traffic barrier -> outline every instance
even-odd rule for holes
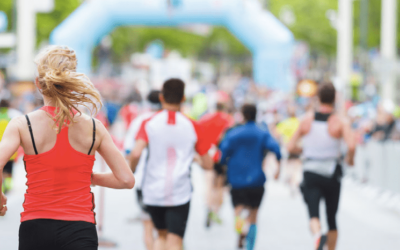
[[[362,145],[357,148],[355,160],[355,165],[352,176],[358,181],[363,183],[367,183],[383,190],[386,190],[400,195],[400,142],[394,142],[390,141],[388,142],[370,142],[366,145]]]

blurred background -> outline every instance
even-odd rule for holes
[[[104,107],[97,117],[104,122],[113,134],[117,144],[122,145],[127,127],[134,118],[150,108],[145,98],[151,89],[159,89],[164,81],[172,77],[182,78],[186,84],[186,99],[183,111],[195,120],[215,110],[215,104],[223,99],[238,123],[241,119],[237,109],[244,103],[249,102],[257,104],[259,122],[268,125],[272,132],[276,126],[294,113],[297,118],[315,107],[315,94],[319,82],[332,81],[339,92],[336,109],[350,119],[357,134],[358,147],[355,168],[347,168],[339,214],[339,227],[341,231],[338,249],[400,249],[400,116],[400,20],[400,0],[85,0],[0,0],[0,98],[9,101],[12,108],[26,114],[42,106],[43,102],[33,83],[35,74],[34,57],[39,50],[50,44],[67,45],[76,51],[78,58],[78,71],[87,74],[102,94]],[[268,192],[260,212],[260,234],[266,236],[258,238],[257,249],[311,249],[311,236],[307,230],[307,213],[300,195],[287,184],[290,174],[284,172],[281,180],[268,182]],[[141,224],[136,219],[139,213],[133,192],[95,189],[100,235],[117,244],[110,249],[144,249]],[[204,173],[194,166],[193,179],[195,190],[184,249],[233,249],[236,240],[233,228],[233,213],[227,193],[221,214],[224,224],[208,229],[203,226],[206,215]],[[17,249],[19,217],[22,207],[25,178],[22,160],[18,157],[13,179],[13,184],[9,191],[9,214],[0,220],[0,249]],[[100,171],[108,171],[99,159],[95,167]],[[274,134],[281,141],[279,131]],[[266,165],[267,170],[273,163]]]

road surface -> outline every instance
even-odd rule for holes
[[[348,181],[344,181],[338,219],[339,235],[338,250],[393,250],[400,249],[400,214],[393,209],[389,209],[379,204],[374,200],[361,195],[360,188]],[[269,249],[274,250],[312,250],[312,239],[308,229],[307,212],[300,195],[292,197],[288,188],[282,181],[269,181],[266,188],[267,192],[260,209],[258,235],[256,246],[257,250]],[[185,250],[234,250],[236,243],[236,237],[233,227],[233,211],[228,193],[227,192],[221,211],[223,225],[215,225],[209,230],[204,228],[206,214],[204,192],[205,192],[204,173],[198,166],[193,166],[193,179],[194,191],[186,236],[184,242]],[[99,249],[126,250],[145,250],[142,238],[142,225],[133,219],[139,215],[139,209],[136,203],[135,191],[129,190],[114,190],[106,189],[105,194],[104,232],[104,237],[117,243],[117,247]],[[16,181],[14,189],[8,196],[8,203],[9,211],[5,218],[0,218],[0,250],[13,250],[18,248],[18,233],[20,213],[22,211],[23,195],[25,191],[25,172],[21,161],[15,168],[15,177]],[[94,187],[97,213],[99,206],[99,187]],[[94,167],[99,170],[99,163]]]

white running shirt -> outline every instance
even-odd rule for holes
[[[201,155],[206,154],[210,148],[210,144],[203,135],[202,127],[179,112],[163,110],[143,122],[136,138],[148,142],[149,157],[144,172],[142,187],[143,197],[144,204],[155,206],[177,206],[185,204],[190,201],[192,190],[190,175],[190,168],[196,151]]]

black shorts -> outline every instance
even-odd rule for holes
[[[137,201],[140,207],[143,212],[149,212],[147,211],[147,207],[143,202],[143,197],[142,190],[140,189],[138,189],[136,190],[137,194]]]
[[[153,206],[147,205],[147,210],[151,217],[155,227],[159,230],[166,230],[170,233],[175,234],[183,238],[185,233],[189,212],[190,202],[186,203],[186,204],[178,206],[165,207],[157,206]]]
[[[19,250],[55,250],[59,249],[68,250],[98,250],[98,239],[96,227],[93,223],[78,221],[66,221],[43,219],[36,219],[34,220],[26,221],[21,223],[19,231]]]
[[[310,172],[304,172],[304,177],[303,182],[301,186],[301,190],[305,201],[306,202],[310,218],[319,218],[320,216],[319,210],[320,202],[322,198],[325,200],[326,205],[326,209],[328,224],[330,230],[337,230],[336,219],[336,214],[338,210],[339,200],[340,196],[341,184],[340,179],[335,176],[333,176],[330,178]]]
[[[294,154],[290,153],[288,157],[288,160],[293,160],[300,159],[301,155],[298,154]]]
[[[265,190],[266,189],[262,186],[260,187],[252,188],[232,189],[231,190],[232,202],[234,207],[241,205],[252,208],[257,208],[260,206]]]
[[[215,173],[219,176],[225,176],[226,174],[226,167],[223,165],[219,163],[214,163],[214,169]]]
[[[3,170],[3,172],[10,174],[12,174],[13,169],[14,161],[8,161],[4,167]]]

